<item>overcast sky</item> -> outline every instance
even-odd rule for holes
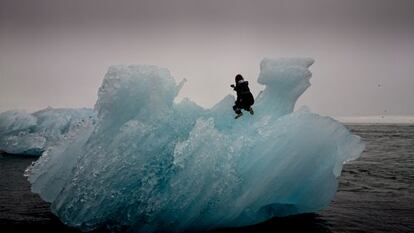
[[[203,107],[210,107],[232,91],[229,87],[235,74],[242,73],[252,84],[252,90],[256,95],[262,87],[256,83],[260,62],[263,57],[308,56],[317,59],[311,69],[313,73],[312,85],[301,98],[298,105],[308,105],[313,111],[326,115],[340,116],[381,115],[414,115],[414,0],[203,0],[150,0],[146,1],[94,0],[0,0],[0,111],[15,109],[37,110],[48,106],[57,107],[93,107],[97,97],[97,90],[108,67],[113,64],[152,64],[168,68],[178,81],[184,78],[188,80],[179,97],[188,96]]]

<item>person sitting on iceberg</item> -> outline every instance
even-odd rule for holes
[[[235,77],[235,81],[236,85],[231,85],[231,86],[237,94],[237,98],[233,107],[233,111],[234,110],[236,114],[235,119],[236,119],[242,116],[243,114],[241,110],[243,109],[250,112],[250,114],[254,115],[254,112],[251,106],[254,104],[254,98],[248,86],[248,81],[245,81],[241,74],[237,74]]]

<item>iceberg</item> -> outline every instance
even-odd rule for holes
[[[168,232],[201,231],[223,227],[234,227],[255,224],[277,216],[284,216],[318,211],[326,207],[335,195],[343,163],[359,157],[364,148],[361,139],[336,120],[313,113],[305,106],[294,112],[296,99],[310,86],[311,73],[309,68],[315,61],[310,58],[292,58],[270,59],[266,58],[261,61],[258,82],[266,87],[256,99],[255,115],[246,115],[236,120],[232,111],[234,97],[229,95],[210,109],[204,109],[187,98],[176,104],[174,100],[184,83],[177,83],[167,69],[147,65],[111,66],[108,71],[98,92],[98,99],[95,106],[96,120],[74,130],[72,134],[47,148],[43,154],[26,172],[33,191],[50,203],[52,211],[66,224],[87,231],[104,227],[111,231],[146,232]]]
[[[84,109],[57,109],[49,107],[48,108],[32,113],[28,113],[24,111],[8,111],[0,113],[0,150],[10,154],[14,154],[39,156],[49,147],[66,138],[67,136],[75,133],[77,128],[83,128],[87,122],[93,122],[96,114],[92,109],[82,108]]]

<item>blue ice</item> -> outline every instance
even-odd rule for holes
[[[229,95],[210,109],[204,109],[188,99],[175,104],[174,100],[184,83],[177,83],[167,69],[144,65],[118,66],[110,67],[98,92],[98,99],[94,109],[97,115],[94,123],[88,123],[77,129],[75,133],[47,148],[38,161],[27,170],[28,178],[32,185],[32,190],[51,204],[52,211],[66,224],[88,231],[102,226],[114,231],[124,229],[133,232],[175,232],[205,230],[222,227],[244,226],[261,222],[276,216],[283,216],[318,211],[326,207],[335,195],[338,183],[337,179],[345,162],[358,158],[365,147],[359,137],[351,134],[342,124],[329,117],[324,117],[311,112],[305,107],[293,112],[296,100],[310,85],[311,73],[308,68],[315,62],[310,58],[284,58],[280,59],[265,59],[261,62],[258,82],[265,87],[256,100],[254,117],[247,114],[234,121],[232,109],[234,97]]]
[[[77,133],[78,128],[83,128],[88,123],[93,122],[96,115],[92,109],[82,108],[84,109],[61,109],[48,107],[48,108],[32,113],[28,113],[24,111],[13,110],[0,113],[0,151],[3,151],[12,154],[39,156],[50,146],[54,145],[69,136]]]

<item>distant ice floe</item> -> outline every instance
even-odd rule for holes
[[[71,135],[76,134],[77,129],[87,127],[88,124],[92,124],[96,115],[92,109],[55,109],[50,107],[33,113],[28,113],[24,111],[8,111],[0,113],[0,150],[12,154],[40,156],[43,152],[47,148],[56,144],[60,141]]]

